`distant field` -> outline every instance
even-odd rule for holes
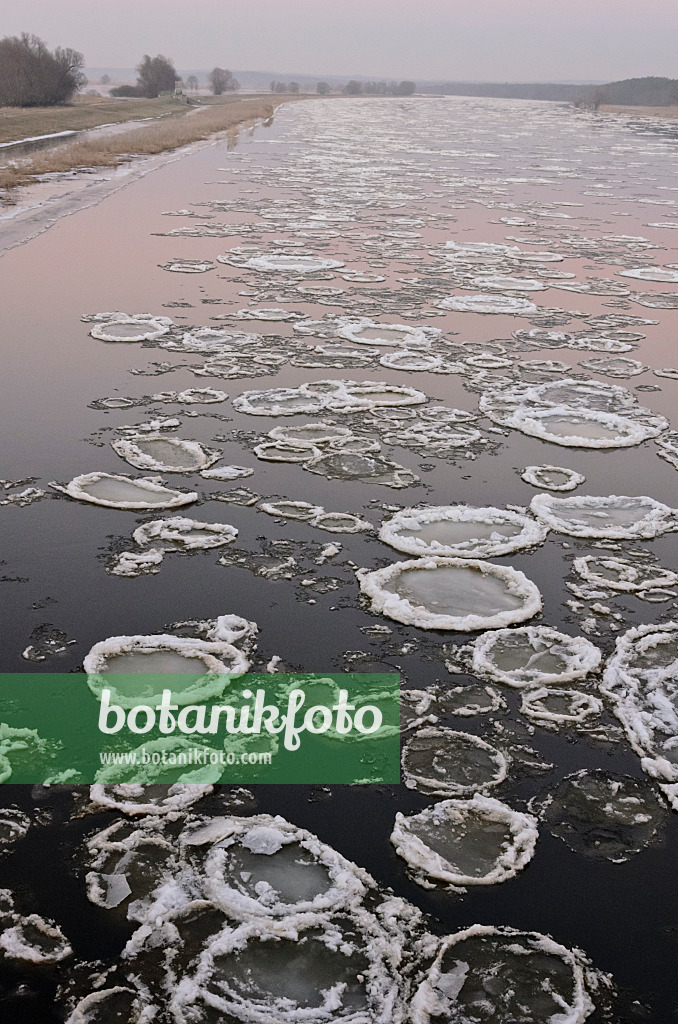
[[[167,98],[149,99],[113,99],[81,96],[68,106],[26,108],[0,107],[0,143],[69,130],[80,130],[110,123],[118,123],[138,118],[157,117],[168,114],[184,114],[190,107]]]
[[[635,115],[640,116],[654,116],[673,119],[678,118],[678,105],[668,106],[642,106],[620,105],[610,105],[604,104],[599,107],[600,111],[606,113],[618,113],[631,116]]]
[[[74,138],[29,155],[12,157],[8,152],[0,163],[0,189],[10,189],[35,180],[37,176],[94,167],[116,166],[135,156],[146,156],[172,150],[233,128],[249,120],[269,118],[280,103],[305,97],[234,95],[226,97],[210,97],[200,106],[189,106],[166,100],[135,100],[96,103],[95,97],[91,109],[88,104],[78,103],[71,107],[10,111],[19,115],[15,123],[15,134],[6,140],[66,130],[77,126],[68,116],[82,106],[92,119],[87,125],[80,124],[76,127],[94,126],[111,122],[110,110],[117,107],[120,114],[118,122],[170,112],[171,116],[166,116],[117,134]],[[61,115],[61,119],[39,121],[40,115]]]

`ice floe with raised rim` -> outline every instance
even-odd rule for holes
[[[145,434],[111,441],[111,446],[118,455],[134,467],[143,470],[155,470],[161,472],[184,473],[192,473],[208,468],[222,457],[222,451],[215,449],[211,449],[196,441],[167,437],[160,434]]]
[[[419,327],[394,323],[382,324],[368,317],[355,319],[337,318],[337,335],[346,340],[358,344],[376,347],[401,347],[408,350],[427,348],[442,335],[440,329],[428,327]]]
[[[170,332],[173,322],[170,318],[120,314],[111,319],[97,323],[90,329],[90,336],[95,339],[110,342],[140,342],[157,340]]]
[[[669,427],[668,420],[637,405],[635,396],[621,386],[592,381],[582,381],[567,378],[540,384],[519,384],[487,391],[480,396],[479,409],[494,422],[563,446],[601,449],[634,446],[651,437],[656,437]]]
[[[624,863],[652,842],[665,825],[669,811],[646,782],[598,769],[589,770],[583,769],[564,778],[541,804],[540,813],[553,835],[557,836],[574,852],[593,859]]]
[[[561,689],[549,687],[542,687],[523,692],[520,710],[532,723],[546,727],[554,727],[562,725],[588,725],[592,719],[600,715],[603,710],[603,702],[595,696],[572,689]]]
[[[510,761],[506,754],[483,739],[473,734],[458,731],[442,726],[426,726],[419,729],[409,738],[402,751],[402,765],[405,783],[410,788],[414,788],[428,794],[448,797],[469,796],[496,787],[506,778]]]
[[[602,657],[600,650],[584,637],[572,637],[545,625],[490,631],[477,638],[473,643],[471,651],[471,667],[474,674],[492,679],[515,688],[530,688],[553,684],[558,685],[584,678],[599,668]]]
[[[0,955],[10,960],[30,963],[36,965],[56,964],[70,957],[73,951],[65,935],[57,924],[36,914],[22,916],[15,911],[13,895],[9,889],[0,889]]]
[[[183,706],[217,697],[222,694],[230,676],[238,676],[246,672],[250,664],[244,653],[228,642],[221,640],[208,640],[164,634],[151,635],[135,635],[111,637],[95,644],[84,658],[83,665],[90,690],[100,699],[104,689],[110,690],[110,703],[129,709],[142,701],[153,706],[159,704],[170,675],[173,679],[172,700]]]
[[[620,557],[597,555],[579,556],[573,561],[574,568],[581,578],[592,585],[613,591],[629,593],[640,593],[675,586],[678,582],[678,572],[643,562],[631,562]]]
[[[527,466],[521,475],[521,479],[537,488],[555,491],[570,491],[586,481],[586,477],[577,471],[564,467],[547,464]]]
[[[533,816],[513,810],[501,801],[476,793],[472,798],[442,801],[416,814],[407,816],[397,812],[391,839],[397,854],[406,861],[416,881],[427,886],[430,879],[456,886],[496,884],[516,875],[532,858],[538,836],[537,820]]]
[[[463,505],[447,505],[402,510],[383,522],[378,536],[381,540],[397,550],[417,556],[425,555],[478,558],[496,557],[540,544],[549,532],[534,519],[516,512],[490,507],[479,508]]]
[[[437,1024],[442,1021],[477,1022],[494,1020],[524,1024],[582,1024],[595,1009],[588,989],[595,990],[601,982],[589,968],[589,962],[581,951],[567,948],[545,935],[512,928],[476,925],[442,938],[436,957],[414,996],[410,1009],[412,1024]]]
[[[643,770],[655,780],[673,808],[678,811],[678,622],[668,622],[660,625],[646,624],[633,628],[617,639],[615,650],[607,662],[600,687],[601,692],[613,702],[614,713],[620,721],[633,748],[640,758]]]
[[[244,269],[260,271],[266,273],[276,273],[311,274],[321,272],[337,270],[345,266],[344,262],[334,259],[311,255],[274,253],[244,258],[227,254],[216,256],[219,262],[238,266]]]
[[[542,609],[540,590],[523,573],[510,567],[474,559],[444,558],[430,557],[394,563],[376,571],[357,570],[361,590],[371,601],[371,610],[405,624],[422,628],[463,632],[489,629],[519,623],[531,618]]]
[[[23,812],[15,808],[2,808],[0,811],[0,853],[26,835],[31,824],[31,819]]]
[[[577,537],[615,539],[653,538],[678,529],[678,511],[648,496],[598,496],[578,495],[565,498],[560,498],[544,494],[533,497],[530,507],[535,516],[555,532]]]
[[[634,268],[618,272],[619,276],[644,281],[670,283],[678,283],[678,269],[658,266],[646,266],[639,268]]]
[[[448,311],[525,316],[539,312],[535,303],[523,298],[490,293],[465,296],[450,296],[434,303],[435,307]]]
[[[194,503],[198,498],[197,492],[186,492],[168,488],[161,483],[159,477],[150,477],[132,478],[127,476],[102,472],[95,472],[74,477],[66,486],[51,481],[50,486],[75,499],[110,508],[129,510],[143,510],[157,508],[172,508]]]
[[[237,538],[238,529],[228,524],[206,523],[179,516],[145,523],[136,529],[133,534],[134,541],[142,548],[159,545],[167,552],[215,548],[231,543]]]

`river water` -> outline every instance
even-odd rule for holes
[[[677,391],[678,131],[668,122],[590,114],[554,104],[434,97],[403,100],[312,102],[280,107],[273,122],[159,168],[3,255],[2,500],[33,486],[46,494],[1,507],[2,671],[77,671],[91,646],[108,637],[172,632],[172,624],[233,613],[258,623],[258,667],[277,655],[287,671],[396,670],[408,690],[473,684],[467,664],[455,675],[444,664],[471,634],[421,628],[372,612],[356,581],[355,568],[377,569],[404,557],[376,537],[381,521],[400,509],[423,504],[525,509],[540,491],[521,477],[526,466],[556,465],[583,474],[586,482],[564,495],[644,495],[674,507],[677,471],[652,438],[666,441],[666,423],[634,446],[560,445],[479,414],[478,401],[520,386],[566,380],[622,387],[650,413],[630,417],[635,424],[673,415]],[[668,1020],[676,1005],[676,815],[661,813],[656,835],[621,864],[564,843],[552,816],[540,816],[537,850],[527,868],[502,884],[470,887],[463,894],[417,885],[389,841],[396,812],[418,812],[436,799],[409,787],[312,787],[252,786],[256,813],[278,814],[313,833],[429,916],[426,927],[439,936],[477,923],[537,931],[580,950],[613,981],[590,1020]],[[18,909],[57,921],[75,951],[54,974],[5,960],[0,979],[8,1020],[65,1019],[55,988],[69,970],[86,993],[91,962],[115,963],[134,926],[85,899],[83,838],[117,819],[87,806],[84,792],[5,787],[3,806],[19,806],[35,823],[0,861],[0,884],[14,891]],[[72,500],[47,485],[93,472],[141,476],[110,447],[123,430],[161,417],[180,420],[164,436],[195,439],[254,473],[230,483],[190,474],[164,474],[166,485],[199,492],[199,501],[176,513],[238,528],[235,546],[165,556],[157,572],[126,578],[111,572],[137,526],[159,517]],[[551,531],[542,543],[491,560],[524,572],[542,594],[543,610],[533,622],[586,638],[608,657],[625,629],[676,618],[676,591],[669,586],[633,592],[585,590],[573,559],[594,555],[675,571],[675,534],[603,540]],[[487,714],[447,716],[443,724],[489,739],[512,758],[507,778],[492,794],[515,809],[537,812],[565,777],[586,769],[637,779],[651,796],[656,791],[607,703],[592,727],[543,728],[521,714],[521,692],[494,682],[504,704]],[[358,446],[408,471],[397,488],[378,476],[256,457],[270,430],[316,421],[349,428]],[[377,381],[422,392],[426,399],[407,407],[333,406],[292,416],[247,414],[232,405],[242,392],[297,387],[317,381]],[[172,331],[155,341],[129,344],[97,340],[81,317],[113,311],[172,317]],[[260,510],[258,501],[297,500],[366,519],[374,529],[341,534]],[[250,345],[202,344],[182,340],[199,329],[260,335]],[[430,431],[437,407],[460,410],[447,420],[475,433],[456,442]],[[218,405],[184,404],[162,393],[209,387],[229,393]],[[428,369],[397,369],[379,360],[402,351],[429,356]],[[229,806],[225,788],[193,808],[211,816]],[[480,294],[489,312],[465,311],[457,300]],[[595,673],[576,688],[598,695]],[[279,257],[302,258],[302,269],[285,269]],[[239,503],[214,497],[247,487]],[[379,324],[400,326],[379,345]],[[305,266],[303,256],[337,263]]]

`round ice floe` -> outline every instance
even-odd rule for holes
[[[167,271],[181,273],[205,273],[215,269],[215,264],[208,260],[184,259],[178,259],[166,264],[158,266]]]
[[[470,287],[479,289],[483,292],[531,292],[545,290],[548,286],[539,280],[531,278],[516,278],[508,276],[492,275],[480,275],[472,279],[469,283]]]
[[[538,932],[524,932],[506,927],[474,925],[469,928],[443,938],[437,956],[413,998],[410,1011],[413,1024],[439,1024],[450,1021],[505,1024],[582,1024],[595,1008],[586,988],[587,962],[579,950],[570,950]]]
[[[604,497],[579,495],[566,498],[557,498],[550,495],[535,495],[530,506],[535,516],[556,532],[578,537],[615,539],[654,538],[666,532],[678,529],[678,512],[648,496],[621,496],[613,495]]]
[[[550,465],[543,465],[526,467],[521,476],[524,481],[537,488],[561,492],[573,490],[587,479],[584,475],[571,469]]]
[[[73,951],[63,932],[54,922],[50,922],[35,914],[23,917],[13,913],[7,917],[13,922],[9,927],[5,927],[0,934],[0,952],[8,959],[28,962],[34,964],[52,964],[57,963],[71,956]]]
[[[598,698],[573,689],[557,689],[543,687],[523,693],[520,712],[537,725],[584,725],[603,711],[603,704]]]
[[[174,517],[169,519],[159,520],[144,524],[136,529],[133,534],[134,541],[143,548],[150,545],[159,546],[165,551],[178,551],[219,547],[233,542],[239,531],[231,525],[215,523],[204,523],[183,517]]]
[[[373,525],[359,516],[344,512],[328,512],[324,511],[314,516],[311,522],[312,526],[334,533],[341,533],[352,534],[362,532],[368,532],[374,529]]]
[[[254,470],[248,467],[232,465],[228,466],[222,466],[201,471],[201,477],[209,480],[226,481],[249,477],[254,474]]]
[[[109,342],[138,342],[155,340],[169,333],[170,327],[160,319],[154,319],[129,317],[129,318],[110,321],[96,325],[89,331],[92,338]]]
[[[627,861],[650,843],[665,823],[668,812],[647,784],[627,776],[616,775],[598,769],[593,771],[582,770],[563,779],[546,801],[543,816],[552,834],[560,838],[576,853],[589,857],[619,863]]]
[[[661,625],[645,625],[633,628],[617,640],[615,652],[607,662],[600,690],[614,702],[614,712],[621,722],[632,746],[640,757],[643,770],[656,780],[674,809],[678,811],[678,623],[671,622]]]
[[[580,362],[580,366],[589,371],[612,377],[625,378],[642,374],[648,369],[642,362],[622,356],[612,357],[613,356],[592,358]]]
[[[485,314],[498,314],[526,316],[537,312],[538,307],[527,299],[497,294],[479,294],[468,296],[451,296],[435,303],[438,308],[451,311],[480,313]]]
[[[267,308],[248,308],[240,309],[235,315],[237,319],[252,320],[256,320],[268,322],[279,322],[294,321],[302,315],[280,307],[269,307]]]
[[[304,463],[314,456],[320,454],[320,450],[314,447],[300,446],[288,444],[281,441],[260,444],[254,447],[253,452],[260,459],[273,462]]]
[[[234,929],[226,928],[215,937],[199,958],[190,978],[185,978],[172,997],[170,1009],[177,1024],[187,1024],[191,1021],[223,1018],[261,1024],[274,1019],[282,1024],[303,1021],[313,1024],[334,1020],[355,1024],[387,1024],[401,1012],[397,996],[398,986],[389,963],[394,955],[392,943],[374,917],[363,910],[355,910],[349,915],[293,915],[278,921],[255,920],[241,924]]]
[[[198,442],[156,435],[139,435],[135,437],[115,440],[110,444],[117,454],[131,465],[141,470],[156,470],[162,472],[189,473],[205,469],[221,458],[221,451],[206,448]]]
[[[495,787],[506,778],[509,761],[505,754],[477,736],[443,727],[424,727],[414,733],[403,749],[402,764],[406,785],[429,794],[445,796],[464,796]]]
[[[105,774],[118,778],[126,771],[132,775],[136,769],[131,766],[126,770],[118,766],[101,770],[96,774],[99,781],[90,786],[90,800],[94,805],[108,809],[120,811],[130,816],[139,816],[172,814],[185,809],[213,791],[213,784],[202,783],[198,779],[184,783],[156,783],[150,781],[154,775],[161,772],[162,766],[145,765],[139,773],[144,778],[144,784],[132,782],[124,783],[108,783]],[[156,749],[161,754],[163,749],[170,755],[182,753],[186,756],[191,748],[197,745],[184,739],[152,741],[143,746],[152,754]]]
[[[514,811],[501,801],[475,793],[472,799],[442,801],[409,818],[398,811],[391,839],[397,854],[405,860],[414,873],[415,880],[426,882],[429,878],[459,886],[496,884],[514,876],[531,860],[538,836],[537,821],[533,816]]]
[[[381,365],[387,368],[413,372],[418,371],[428,371],[436,369],[442,365],[442,357],[432,355],[425,353],[419,353],[406,350],[396,352],[388,353],[382,356],[379,361]]]
[[[4,848],[8,847],[21,838],[27,833],[31,823],[30,818],[22,812],[16,809],[10,808],[5,809],[0,809],[0,853]]]
[[[130,510],[177,507],[195,502],[198,498],[197,492],[182,492],[165,487],[155,478],[139,478],[135,479],[122,475],[115,475],[102,472],[95,472],[76,477],[64,486],[53,482],[49,485],[76,499],[111,508]]]
[[[398,324],[382,324],[369,318],[360,318],[356,320],[342,320],[337,332],[340,337],[352,342],[364,345],[379,347],[390,347],[401,346],[405,349],[415,349],[428,348],[433,340],[440,336],[440,330],[432,328]]]
[[[401,510],[383,523],[378,536],[381,540],[398,550],[409,554],[482,558],[496,556],[527,548],[542,542],[548,533],[543,526],[530,517],[514,512],[491,507],[475,508],[463,505],[453,505]]]
[[[134,578],[146,574],[157,574],[164,559],[164,550],[157,548],[151,548],[143,552],[125,551],[118,554],[107,570],[113,575],[128,578]]]
[[[648,267],[635,268],[618,272],[619,276],[644,281],[671,283],[678,283],[678,270],[665,268],[660,266],[650,266]]]
[[[321,396],[307,393],[295,388],[279,388],[266,391],[251,391],[245,392],[233,400],[233,405],[236,411],[250,415],[269,416],[296,415],[302,413],[312,413],[320,411],[326,406]]]
[[[660,434],[669,426],[665,419],[637,406],[635,397],[623,387],[594,381],[582,381],[567,378],[536,385],[521,384],[486,392],[480,397],[479,409],[496,423],[551,442],[572,447],[601,448],[628,447]]]
[[[160,702],[163,690],[171,686],[173,702],[184,706],[220,696],[228,684],[228,677],[242,674],[248,670],[249,664],[243,653],[228,643],[209,642],[198,639],[159,634],[147,636],[138,635],[113,637],[95,644],[84,659],[83,666],[88,676],[87,683],[94,694],[100,697],[104,688],[111,690],[110,702],[128,709],[140,703],[155,707]]]
[[[575,559],[574,564],[575,571],[588,583],[614,591],[632,593],[636,593],[674,586],[678,583],[678,573],[661,567],[641,562],[630,562],[621,558],[597,556],[583,556]]]
[[[338,260],[309,255],[287,254],[272,253],[267,255],[250,258],[240,265],[245,269],[250,269],[265,272],[282,272],[302,274],[313,273],[338,269],[344,266],[344,262]],[[221,257],[216,258],[223,262],[229,262]]]
[[[307,502],[281,499],[281,500],[270,502],[261,502],[258,507],[263,511],[273,516],[305,521],[311,520],[318,515],[324,513],[324,508]]]
[[[270,438],[288,443],[298,447],[307,447],[312,448],[317,445],[352,436],[349,428],[324,423],[319,421],[296,425],[285,425],[273,428],[268,434]]]
[[[330,479],[345,480],[355,480],[368,483],[373,483],[398,489],[410,486],[419,479],[413,472],[394,462],[380,457],[351,452],[333,452],[326,454],[319,454],[305,464],[305,468],[312,473],[325,476]]]
[[[612,413],[569,408],[535,409],[519,406],[503,421],[505,425],[537,438],[567,447],[600,448],[631,447],[660,433],[662,429],[654,429],[646,424]]]
[[[491,678],[515,688],[522,688],[564,683],[583,678],[597,669],[601,660],[601,653],[591,642],[582,637],[571,637],[547,626],[529,626],[516,629],[501,629],[485,633],[473,642],[472,669],[474,674]]]
[[[140,994],[133,989],[122,986],[115,986],[90,993],[80,1000],[67,1020],[66,1024],[103,1024],[107,1022],[124,1021],[128,1024],[150,1024],[158,1009],[145,1003]]]
[[[279,816],[257,815],[249,818],[213,818],[207,824],[182,832],[181,843],[192,852],[205,848],[207,853],[203,871],[205,895],[218,907],[234,919],[241,921],[267,917],[283,917],[290,914],[341,910],[360,900],[373,885],[370,876],[305,830],[290,824]]]
[[[220,390],[207,387],[208,388],[190,388],[176,394],[176,401],[182,404],[218,404],[228,399],[228,394]]]
[[[541,596],[537,587],[520,572],[512,568],[478,560],[451,558],[423,558],[393,564],[372,573],[361,569],[358,574],[361,591],[370,598],[372,611],[383,614],[397,621],[427,629],[453,630],[463,632],[506,626],[531,618],[541,610]]]

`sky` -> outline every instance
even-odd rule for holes
[[[67,46],[83,52],[87,67],[133,67],[144,53],[170,56],[179,70],[224,67],[243,70],[322,75],[358,75],[404,79],[511,81],[613,80],[650,75],[678,78],[678,3],[674,0],[161,0],[22,0],[0,0],[0,35],[15,35],[25,31],[39,35],[50,47]]]

